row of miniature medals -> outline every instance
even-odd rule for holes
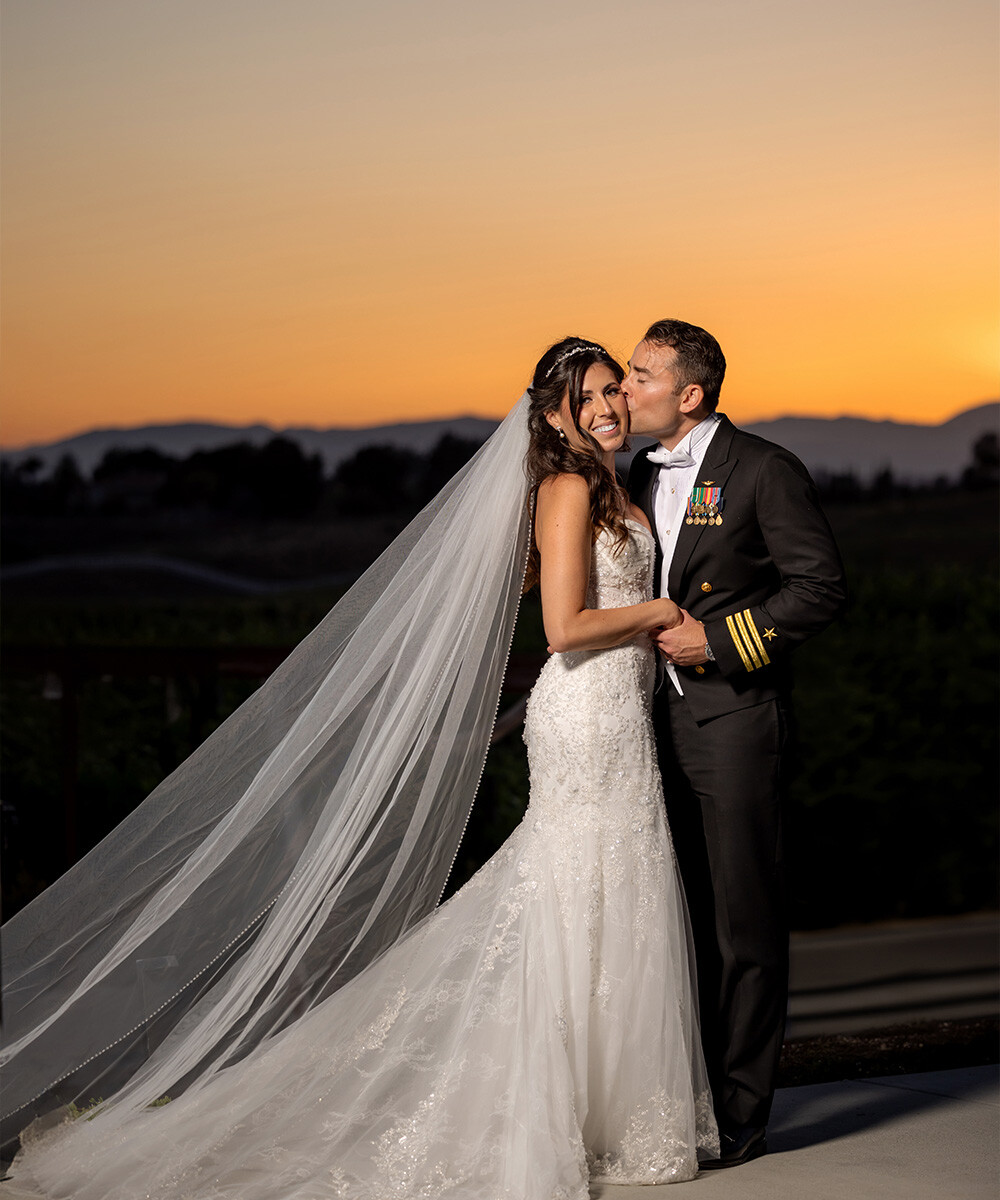
[[[685,523],[689,525],[720,525],[724,522],[721,513],[724,503],[721,488],[708,484],[694,487],[688,499],[685,518]]]

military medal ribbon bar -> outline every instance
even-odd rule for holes
[[[724,503],[721,486],[699,485],[693,488],[687,502],[685,523],[700,525],[721,525],[723,521],[721,513]]]

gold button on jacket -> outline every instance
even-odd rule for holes
[[[700,674],[704,674],[705,670],[704,666],[700,665],[696,665],[695,669],[696,673]]]
[[[710,593],[713,589],[712,583],[706,581],[701,584],[701,590],[706,593]]]

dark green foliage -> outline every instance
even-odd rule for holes
[[[262,515],[278,517],[296,517],[314,511],[321,495],[323,478],[322,461],[318,454],[306,456],[295,441],[282,437],[274,437],[261,448],[255,468],[259,478],[256,482],[256,502]]]
[[[802,929],[851,921],[969,911],[995,905],[997,846],[997,510],[995,490],[858,501],[830,510],[847,561],[852,597],[847,616],[796,653],[799,756],[790,788],[788,854],[793,925]],[[85,679],[79,696],[79,853],[128,813],[174,764],[182,760],[260,681],[181,674],[171,678]],[[257,600],[179,600],[175,602],[9,602],[4,634],[7,645],[228,646],[292,646],[316,624],[337,596],[330,589]],[[43,698],[44,678],[8,673],[2,695],[7,915],[48,882],[63,868],[64,713],[60,700]],[[526,764],[519,729],[490,751],[477,803],[456,862],[452,888],[464,880],[496,849],[521,817],[527,797]],[[537,594],[523,601],[513,648],[520,654],[545,651]]]
[[[423,461],[417,488],[417,498],[420,505],[428,503],[460,469],[464,467],[479,448],[479,443],[450,434],[444,434]]]
[[[792,911],[797,928],[884,917],[923,916],[992,907],[996,902],[998,762],[997,757],[997,599],[994,579],[950,563],[922,572],[893,570],[853,575],[853,602],[846,618],[797,652],[795,705],[799,738],[798,764],[790,786],[788,857]]]
[[[307,456],[295,441],[278,435],[259,448],[245,441],[205,451],[195,451],[182,460],[152,448],[110,449],[94,469],[91,482],[84,479],[71,456],[63,456],[48,479],[41,478],[40,461],[32,458],[14,469],[3,463],[0,483],[6,515],[59,516],[83,509],[111,516],[160,510],[224,513],[253,518],[299,518],[315,510],[323,491],[322,461],[318,455]]]
[[[72,456],[67,454],[60,458],[48,479],[42,479],[42,461],[36,457],[30,457],[14,468],[6,460],[0,461],[0,495],[5,515],[9,516],[30,513],[49,516],[61,516],[88,506],[88,486]]]
[[[429,502],[478,450],[480,443],[445,434],[425,456],[390,445],[365,446],[338,466],[328,487],[332,509],[344,515],[377,514],[405,511],[415,512]]]
[[[414,478],[417,468],[413,456],[393,446],[366,446],[340,464],[334,474],[330,487],[330,492],[335,510],[346,515],[369,513],[388,513],[412,507]]]
[[[0,749],[0,772],[4,801],[4,915],[9,916],[111,830],[238,705],[258,686],[258,682],[182,675],[170,678],[94,677],[81,680],[73,700],[47,695],[46,681],[34,676],[6,677],[0,696],[0,712],[4,733]],[[75,748],[76,818],[69,831],[64,789],[65,771],[71,767]],[[66,739],[66,718],[75,726],[76,738]]]
[[[93,471],[93,481],[101,483],[127,476],[144,474],[165,479],[178,467],[178,460],[173,456],[165,454],[151,446],[134,449],[121,449],[113,448],[107,451]]]
[[[964,488],[975,490],[994,488],[1000,483],[1000,437],[994,432],[982,434],[975,442],[972,451],[972,461],[963,473],[961,482]]]
[[[4,645],[85,646],[293,646],[317,624],[339,598],[343,589],[330,588],[286,593],[270,597],[241,599],[237,598],[179,599],[172,601],[113,600],[8,602],[5,606]]]
[[[258,517],[300,517],[313,511],[319,502],[323,486],[322,463],[318,455],[306,456],[296,442],[278,435],[259,448],[245,442],[209,451],[196,451],[172,470],[155,498],[160,507],[194,508]]]

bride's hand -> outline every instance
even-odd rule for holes
[[[662,629],[654,634],[654,640],[666,662],[681,667],[698,666],[708,661],[706,650],[707,644],[705,626],[684,610],[680,610],[682,619],[679,624],[670,629]]]
[[[662,616],[658,615],[653,631],[664,629],[671,629],[681,624],[683,620],[683,614],[680,608],[674,601],[661,597],[656,603],[661,608]]]

